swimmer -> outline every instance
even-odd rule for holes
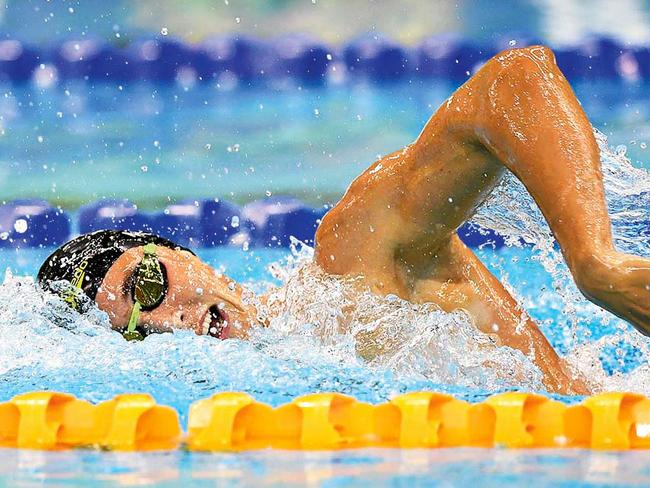
[[[615,250],[605,199],[598,147],[590,123],[548,48],[538,46],[505,51],[492,58],[434,113],[414,143],[375,162],[353,182],[338,204],[326,214],[316,233],[315,261],[324,271],[334,275],[360,277],[367,288],[379,295],[393,294],[415,303],[433,302],[445,311],[463,309],[470,315],[477,329],[492,336],[499,344],[517,349],[533,359],[543,373],[545,386],[552,392],[589,394],[584,380],[572,374],[533,321],[528,317],[508,291],[459,238],[455,230],[471,217],[508,169],[515,175],[536,201],[556,239],[577,286],[588,299],[632,324],[642,333],[650,336],[650,259],[620,253]],[[77,237],[48,258],[39,272],[39,281],[46,289],[56,280],[68,280],[107,313],[114,328],[132,337],[179,328],[220,338],[245,337],[249,328],[261,325],[256,310],[243,299],[243,289],[228,278],[218,274],[189,251],[156,236],[112,231],[102,231]],[[63,296],[73,306],[77,298],[68,291]]]

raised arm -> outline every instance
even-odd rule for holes
[[[538,204],[557,240],[578,286],[588,298],[630,322],[645,333],[650,327],[650,261],[617,253],[612,244],[611,227],[605,201],[598,149],[591,126],[549,49],[538,46],[504,52],[494,57],[444,103],[431,118],[414,144],[375,163],[355,181],[337,207],[327,216],[317,234],[317,260],[329,272],[363,274],[378,292],[386,281],[393,280],[393,289],[407,297],[415,277],[435,276],[440,266],[437,257],[454,234],[456,228],[470,217],[487,196],[504,170],[509,169],[520,179]]]

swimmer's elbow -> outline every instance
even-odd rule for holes
[[[493,59],[504,68],[510,71],[517,72],[529,72],[538,70],[542,67],[557,67],[556,59],[552,50],[546,46],[538,45],[521,48],[506,50],[496,55]]]

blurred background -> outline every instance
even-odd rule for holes
[[[75,1],[47,0],[4,0],[0,16],[0,25],[5,35],[31,42],[45,42],[92,35],[119,44],[167,28],[169,34],[191,42],[197,42],[211,36],[222,34],[246,34],[269,38],[288,33],[310,34],[333,45],[341,45],[353,37],[369,32],[383,33],[402,43],[413,45],[430,35],[454,32],[466,38],[481,41],[513,32],[526,33],[556,46],[575,43],[592,34],[612,36],[625,43],[644,43],[650,40],[650,2],[641,0],[410,0],[395,1],[385,0],[143,0],[136,1],[114,0],[109,2],[97,0]]]
[[[336,202],[353,178],[380,156],[411,143],[435,109],[486,60],[500,50],[540,43],[550,45],[594,126],[606,134],[617,152],[627,154],[635,165],[649,169],[647,147],[650,137],[650,2],[638,0],[506,0],[498,1],[272,0],[114,1],[5,0],[0,11],[0,203],[24,198],[45,200],[58,211],[73,213],[101,199],[128,199],[129,211],[192,212],[186,207],[169,210],[170,205],[219,200],[242,205],[261,198],[294,197],[317,209]],[[17,211],[12,210],[1,228],[12,234]]]

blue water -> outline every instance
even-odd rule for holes
[[[133,454],[78,451],[49,453],[30,451],[5,450],[0,458],[0,486],[33,486],[43,484],[59,486],[207,486],[257,487],[268,486],[295,487],[311,486],[342,487],[392,486],[401,487],[426,486],[442,487],[459,486],[501,487],[509,486],[560,487],[648,486],[650,479],[647,454],[643,452],[608,452],[529,450],[460,449],[416,450],[364,449],[360,450],[327,452],[293,452],[271,451],[230,454],[191,454],[184,452]]]
[[[172,201],[185,198],[216,197],[246,202],[267,193],[296,195],[316,204],[336,202],[351,180],[381,154],[386,154],[413,141],[430,115],[456,88],[451,83],[421,81],[387,86],[356,84],[323,88],[299,88],[291,85],[270,89],[243,89],[231,91],[201,84],[187,90],[178,85],[164,86],[141,84],[122,86],[70,83],[48,89],[0,87],[0,199],[39,196],[70,209],[99,197],[125,197],[140,205],[160,208]],[[632,162],[638,166],[649,168],[650,122],[650,85],[602,83],[576,85],[576,92],[593,124],[609,137],[611,146],[626,145]]]
[[[177,408],[184,423],[190,403],[219,391],[238,389],[276,406],[308,391],[337,391],[379,403],[398,393],[421,389],[444,391],[475,402],[493,393],[515,388],[543,391],[537,370],[524,355],[499,347],[482,352],[482,340],[462,314],[447,314],[367,295],[354,296],[352,304],[377,317],[378,326],[399,332],[387,338],[389,352],[370,362],[360,359],[353,336],[331,332],[331,316],[349,300],[343,284],[308,273],[304,279],[297,272],[305,259],[286,250],[217,248],[198,250],[199,257],[257,292],[277,288],[288,297],[271,328],[255,334],[251,341],[219,341],[186,333],[156,335],[141,343],[127,343],[107,326],[106,316],[95,310],[81,317],[35,287],[32,279],[49,249],[0,251],[0,270],[9,269],[0,290],[0,399],[36,389],[63,390],[97,402],[125,391],[149,392],[160,402]],[[217,89],[141,86],[120,89],[79,85],[50,91],[13,90],[0,99],[4,135],[0,136],[0,193],[5,197],[42,196],[69,208],[101,196],[122,196],[152,207],[186,197],[211,196],[247,201],[264,193],[293,193],[314,202],[333,201],[374,157],[412,141],[429,114],[453,90],[451,86],[344,87],[304,91],[293,89],[224,92]],[[326,486],[456,484],[556,486],[597,486],[616,483],[647,484],[646,453],[512,452],[498,450],[412,451],[371,450],[330,453],[292,453],[270,452],[223,455],[176,453],[142,455],[88,452],[42,453],[0,451],[0,484],[77,480],[80,484],[179,483],[250,485],[322,484]],[[509,286],[554,346],[602,389],[625,389],[650,394],[648,341],[624,323],[581,299],[542,219],[520,186],[511,182],[503,186],[477,216],[477,222],[496,228],[515,242],[522,238],[536,245],[495,251],[487,247],[477,252],[490,269]],[[631,85],[578,86],[578,95],[595,126],[607,133],[614,150],[602,149],[607,191],[617,245],[628,251],[650,256],[646,225],[650,220],[650,183],[646,153],[650,129],[646,120],[650,88]],[[488,356],[495,369],[482,365]]]

